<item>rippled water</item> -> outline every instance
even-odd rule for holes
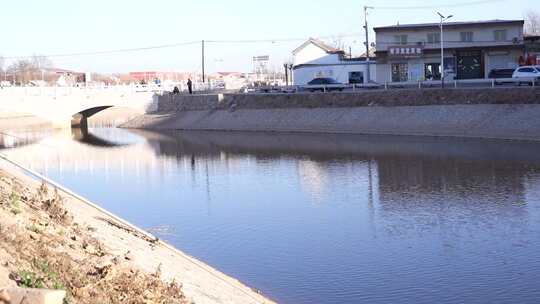
[[[258,289],[270,297],[284,303],[540,303],[540,144],[524,142],[398,137],[238,133],[185,132],[159,134],[97,127],[87,132],[76,130],[25,141],[23,146],[11,143],[11,148],[3,152],[52,178],[138,225],[146,228],[190,254]]]

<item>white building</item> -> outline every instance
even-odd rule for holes
[[[514,68],[518,66],[519,57],[523,55],[524,48],[523,37],[523,20],[493,20],[489,21],[465,22],[445,22],[443,27],[444,45],[444,67],[446,79],[472,79],[487,78],[491,69],[504,68]],[[441,79],[440,27],[439,23],[427,23],[389,26],[373,28],[376,33],[377,61],[377,83]]]
[[[317,39],[310,38],[310,39],[293,51],[294,58],[293,69],[293,81],[295,85],[304,85],[315,78],[324,77],[332,78],[341,83],[347,84],[358,83],[368,83],[366,75],[368,65],[365,60],[365,56],[360,58],[347,58],[344,51],[332,47]],[[371,81],[376,79],[376,74],[375,61],[370,61]]]

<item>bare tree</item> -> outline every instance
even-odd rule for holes
[[[345,45],[342,38],[343,37],[335,36],[331,38],[330,45],[331,46],[339,50],[343,50]]]
[[[540,35],[540,13],[535,11],[529,11],[526,13],[525,20],[525,28],[524,30],[525,34],[534,35]]]
[[[22,84],[27,84],[32,81],[39,80],[47,80],[47,76],[48,72],[46,70],[53,67],[52,62],[45,56],[35,55],[28,59],[21,59],[14,62],[7,67],[7,72],[12,76],[12,80],[17,83]]]
[[[35,68],[40,69],[48,69],[53,67],[53,63],[52,62],[48,57],[41,55],[33,55],[31,59],[32,64]]]

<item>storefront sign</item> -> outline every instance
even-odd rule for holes
[[[423,48],[420,46],[392,46],[388,48],[388,51],[389,57],[398,58],[415,58],[422,57],[423,53]]]

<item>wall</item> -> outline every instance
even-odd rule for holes
[[[412,135],[475,137],[513,139],[540,140],[540,88],[502,88],[504,89],[422,90],[403,90],[368,92],[356,94],[348,93],[324,94],[235,95],[215,96],[209,95],[198,97],[198,105],[188,96],[179,96],[175,98],[164,98],[160,100],[160,109],[176,109],[154,115],[145,115],[127,123],[123,127],[157,129],[300,132]]]
[[[325,51],[314,44],[310,43],[303,48],[294,55],[294,65],[307,64],[305,63],[314,64],[330,64],[339,63],[339,54],[329,54]]]
[[[444,27],[444,41],[448,48],[475,47],[507,45],[514,45],[512,39],[516,37],[523,42],[523,30],[522,26],[516,25],[501,25],[491,24],[487,26],[472,25],[467,27],[454,28],[449,26]],[[431,29],[412,29],[402,28],[394,30],[381,30],[376,32],[376,37],[377,51],[387,51],[389,46],[393,46],[397,45],[394,39],[394,35],[408,35],[407,45],[415,45],[419,42],[425,43],[424,49],[436,49],[440,48],[440,43],[430,44],[427,43],[427,34],[441,32],[438,26]],[[497,42],[494,41],[494,30],[503,30],[507,29],[507,41]],[[473,31],[473,43],[461,42],[460,32],[469,32]]]
[[[327,65],[303,66],[295,68],[293,72],[294,77],[293,77],[295,85],[306,85],[310,81],[317,77],[330,77],[336,79],[339,83],[349,84],[349,72],[358,71],[362,72],[364,75],[364,83],[367,83],[366,64],[363,62],[352,63],[346,62],[341,63],[343,64]],[[371,80],[376,81],[376,65],[374,62],[370,65],[371,73]],[[324,76],[316,76],[319,74],[324,74]],[[332,73],[328,73],[329,70]]]

